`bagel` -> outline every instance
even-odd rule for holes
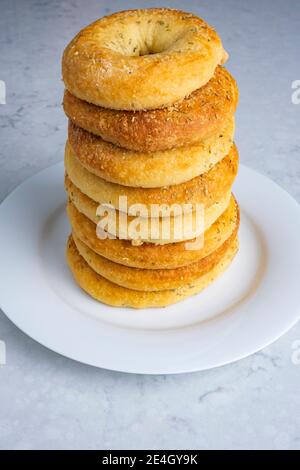
[[[236,230],[219,248],[206,257],[198,261],[183,267],[172,269],[162,269],[153,270],[134,268],[121,265],[113,262],[95,253],[76,237],[74,233],[72,235],[74,242],[79,253],[93,270],[108,280],[120,286],[141,291],[158,291],[170,289],[177,289],[195,281],[208,272],[221,260],[230,245],[236,237]]]
[[[72,150],[82,165],[90,172],[108,181],[126,186],[150,188],[167,186],[184,183],[208,171],[228,154],[233,143],[234,129],[234,119],[230,118],[225,127],[212,136],[203,140],[197,144],[180,148],[152,153],[144,153],[126,150],[106,142],[101,138],[86,131],[69,121],[68,140]]]
[[[144,243],[151,243],[162,244],[188,240],[198,237],[214,223],[227,208],[232,194],[230,192],[221,199],[199,213],[197,218],[195,212],[189,213],[193,216],[183,217],[184,229],[184,233],[181,229],[182,216],[173,217],[172,214],[166,224],[162,222],[163,218],[157,218],[145,219],[142,217],[138,217],[141,222],[138,233],[130,231],[130,226],[133,221],[136,221],[137,217],[128,216],[126,213],[125,218],[120,216],[119,211],[114,212],[104,207],[105,212],[103,216],[108,217],[113,221],[116,217],[116,224],[107,224],[104,229],[108,233],[114,237],[130,240],[136,245],[140,245]],[[97,224],[102,218],[97,214],[98,204],[80,191],[70,180],[65,174],[65,188],[69,198],[78,210],[88,217],[91,221]],[[157,231],[155,234],[155,227]]]
[[[112,239],[109,238],[103,239],[98,238],[96,232],[96,225],[83,214],[79,212],[73,204],[69,201],[67,205],[67,212],[72,228],[73,233],[92,250],[98,254],[116,263],[132,267],[148,269],[166,269],[177,268],[197,261],[207,256],[223,244],[226,240],[239,226],[239,208],[233,197],[227,209],[208,230],[204,233],[204,245],[199,247],[196,245],[192,250],[187,248],[187,242],[181,242],[162,245],[157,245],[149,243],[145,243],[142,247],[132,245],[128,240]]]
[[[222,67],[217,67],[214,75],[206,85],[193,92],[190,96],[170,107],[166,108],[147,111],[118,111],[96,106],[79,99],[66,90],[64,94],[63,105],[66,115],[78,126],[92,133],[101,137],[106,141],[127,149],[142,152],[151,152],[196,144],[202,140],[220,131],[235,112],[238,100],[238,89],[235,81],[228,71]]]
[[[101,18],[80,31],[65,49],[62,60],[62,75],[66,88],[77,97],[90,103],[112,109],[134,110],[153,109],[170,105],[182,99],[207,83],[213,75],[217,66],[225,61],[228,57],[216,32],[201,19],[192,14],[170,9],[156,8],[152,9],[123,11]]]
[[[74,155],[68,143],[67,142],[65,154],[65,169],[70,179],[77,188],[99,204],[111,204],[115,209],[119,209],[119,199],[121,195],[127,197],[127,206],[130,214],[130,207],[137,204],[142,204],[150,211],[153,204],[181,205],[179,208],[174,207],[174,216],[181,212],[183,206],[188,204],[191,204],[191,210],[195,209],[196,204],[202,204],[206,207],[221,199],[224,195],[230,191],[238,169],[238,153],[234,144],[231,148],[229,154],[213,167],[210,171],[187,182],[177,185],[160,188],[140,188],[128,187],[108,182],[86,170]]]
[[[152,307],[163,307],[180,301],[203,290],[225,271],[230,264],[238,250],[238,242],[237,238],[231,243],[218,263],[215,264],[212,269],[206,272],[192,282],[180,288],[151,292],[135,290],[122,287],[106,279],[91,268],[79,253],[71,235],[68,241],[66,254],[68,263],[75,280],[82,289],[95,299],[109,305],[119,307],[147,308]]]

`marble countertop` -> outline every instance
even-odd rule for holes
[[[0,449],[133,449],[138,448],[161,449],[241,449],[300,449],[300,366],[292,360],[293,347],[300,338],[300,324],[267,349],[237,363],[211,371],[175,376],[143,376],[115,373],[82,365],[55,354],[25,336],[0,312],[0,340],[5,341],[7,352],[6,365],[0,366]],[[265,174],[278,183],[300,202],[300,106],[292,103],[292,82],[300,79],[299,56],[300,10],[298,0],[225,0],[182,1],[163,1],[164,5],[194,11],[216,27],[231,57],[228,66],[238,81],[240,92],[236,139],[242,162]],[[90,0],[83,2],[79,0],[11,0],[1,3],[0,28],[0,79],[6,83],[6,104],[0,105],[0,201],[22,181],[43,168],[62,160],[66,133],[66,120],[61,108],[63,86],[60,80],[60,59],[64,46],[79,29],[98,17],[120,9],[160,5],[160,2],[140,1],[114,1],[112,11],[109,2]]]

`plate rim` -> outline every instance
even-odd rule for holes
[[[258,347],[254,347],[252,352],[247,352],[240,354],[240,356],[228,361],[217,363],[215,365],[207,367],[189,367],[170,372],[158,370],[130,370],[121,366],[117,367],[101,365],[90,362],[85,359],[83,360],[69,353],[60,350],[51,345],[39,340],[36,336],[30,333],[30,326],[27,330],[18,322],[18,318],[11,312],[7,313],[7,309],[2,304],[2,299],[0,299],[0,306],[4,314],[8,317],[10,321],[28,336],[39,344],[56,353],[83,364],[87,364],[91,366],[119,372],[141,374],[158,375],[186,373],[206,370],[223,366],[243,359],[269,345],[276,341],[296,324],[300,317],[300,302],[299,305],[299,312],[297,318],[291,320],[281,332],[277,336]],[[46,168],[36,173],[16,187],[4,198],[0,205],[0,220],[2,215],[3,206],[20,191],[33,179],[45,174],[50,171],[63,166],[62,161]],[[275,182],[266,176],[245,165],[240,165],[240,171],[251,172],[253,177],[266,179],[274,187],[290,199],[300,213],[300,206],[296,200],[285,190]]]

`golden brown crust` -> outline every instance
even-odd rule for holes
[[[201,19],[191,14],[176,10],[156,8],[152,9],[123,11],[100,19],[80,31],[65,49],[62,60],[62,75],[67,89],[77,97],[91,103],[108,108],[129,110],[152,109],[170,105],[182,99],[208,82],[213,75],[216,67],[227,59],[227,55],[223,48],[221,40],[215,31]]]
[[[98,301],[114,306],[139,308],[160,307],[166,306],[175,303],[201,291],[214,281],[220,275],[221,275],[230,264],[238,250],[238,241],[236,237],[225,252],[219,263],[215,264],[211,270],[200,276],[192,282],[180,288],[176,289],[157,291],[139,291],[122,287],[106,279],[102,276],[98,274],[90,267],[79,253],[71,235],[68,241],[66,254],[68,263],[75,279],[81,288]]]
[[[228,155],[213,167],[210,171],[187,182],[177,185],[160,188],[140,188],[128,187],[108,182],[87,171],[80,163],[74,155],[69,145],[67,143],[65,155],[65,165],[66,171],[71,181],[85,194],[95,201],[102,204],[111,204],[114,208],[119,209],[119,196],[126,196],[128,207],[137,204],[143,204],[150,212],[152,204],[166,204],[170,206],[174,204],[182,205],[189,204],[195,209],[197,204],[203,204],[206,208],[223,197],[231,188],[237,173],[238,167],[238,153],[234,144]]]
[[[204,234],[204,245],[197,247],[196,245],[192,251],[185,242],[163,245],[145,244],[141,247],[132,245],[129,241],[125,240],[104,238],[104,240],[97,237],[96,232],[96,225],[92,222],[84,215],[77,210],[70,201],[67,206],[67,211],[74,234],[91,249],[98,254],[114,262],[127,266],[146,269],[166,269],[177,268],[197,261],[207,256],[223,244],[226,240],[239,226],[239,209],[236,201],[232,199],[228,208],[222,215]]]
[[[150,152],[195,144],[221,130],[236,110],[238,98],[238,89],[235,81],[228,71],[222,67],[218,67],[214,75],[206,85],[192,93],[189,97],[171,107],[149,111],[116,111],[93,105],[79,99],[66,90],[64,96],[63,105],[65,113],[75,124],[88,131],[101,137],[106,141],[127,149],[137,151]]]
[[[183,267],[172,269],[162,269],[152,270],[129,267],[115,263],[95,253],[73,233],[73,239],[80,254],[93,270],[105,278],[121,286],[131,289],[143,291],[158,291],[179,288],[191,283],[213,269],[215,265],[219,263],[227,250],[237,236],[237,227],[230,237],[219,247],[208,256],[200,260]]]
[[[171,214],[167,222],[169,230],[165,231],[161,218],[148,218],[143,226],[143,218],[138,233],[130,230],[131,223],[136,220],[136,217],[124,215],[120,219],[118,211],[111,213],[111,220],[117,222],[110,225],[105,223],[103,230],[118,238],[130,240],[137,245],[141,245],[146,242],[159,244],[172,243],[192,239],[199,236],[215,222],[227,208],[230,202],[231,197],[231,193],[227,193],[223,198],[197,214],[193,211],[192,216],[185,219],[184,232],[181,228],[181,215],[174,218]],[[75,205],[76,209],[87,217],[97,225],[101,219],[97,214],[98,204],[80,191],[71,181],[66,173],[65,178],[65,188],[70,201]],[[108,211],[106,208],[103,216],[107,220],[108,216]],[[158,234],[154,231],[158,227]]]
[[[197,144],[169,150],[153,152],[139,152],[123,149],[105,141],[101,138],[82,129],[69,121],[68,140],[73,152],[82,165],[90,172],[108,181],[126,186],[150,188],[167,186],[184,183],[208,171],[228,154],[233,143],[234,129],[234,119],[230,118],[225,127],[210,137],[203,140]]]

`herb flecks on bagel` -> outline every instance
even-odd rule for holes
[[[217,66],[227,60],[227,54],[217,33],[201,19],[194,15],[176,10],[155,8],[153,9],[124,11],[99,19],[79,32],[64,51],[62,66],[62,75],[67,89],[78,98],[99,106],[114,109],[133,110],[152,109],[168,106],[184,98],[207,83],[213,75]]]

